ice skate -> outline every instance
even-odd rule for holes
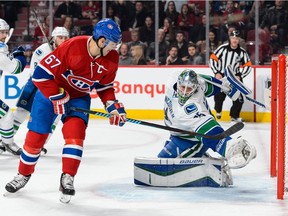
[[[217,119],[221,119],[222,115],[221,111],[220,113],[216,113],[216,117]]]
[[[60,180],[60,187],[59,189],[61,193],[60,196],[60,201],[63,203],[69,203],[71,199],[71,197],[75,195],[75,191],[73,183],[74,181],[74,177],[68,174],[62,173]]]
[[[3,145],[7,151],[13,154],[14,155],[20,155],[22,151],[22,150],[18,145],[13,142],[14,143],[10,144],[4,143],[2,140]]]
[[[25,186],[29,180],[31,176],[32,175],[26,176],[25,176],[21,174],[18,173],[11,182],[7,183],[5,187],[6,190],[11,193],[15,193],[16,192]]]
[[[234,123],[240,122],[244,122],[242,118],[235,118],[231,117],[231,122]]]

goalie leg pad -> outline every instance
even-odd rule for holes
[[[140,185],[162,187],[227,187],[229,184],[227,173],[228,166],[225,171],[224,173],[225,162],[224,159],[204,158],[146,158],[140,157],[134,159],[134,182],[136,185]]]
[[[229,140],[226,144],[225,155],[224,155],[228,162],[229,167],[232,169],[236,169],[245,167],[252,159],[256,158],[257,153],[255,147],[252,145],[246,140],[241,137],[239,137],[235,140],[236,139]]]
[[[245,95],[251,94],[252,92],[249,88],[244,85],[235,75],[232,70],[231,66],[229,64],[229,67],[228,65],[224,71],[224,73],[227,78],[227,79],[231,84],[232,85],[242,93]]]

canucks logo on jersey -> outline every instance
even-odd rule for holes
[[[197,106],[193,103],[191,104],[190,104],[186,106],[185,107],[184,109],[187,115],[189,115],[189,114],[197,112],[198,110]]]

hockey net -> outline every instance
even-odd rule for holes
[[[288,147],[287,143],[288,137],[287,111],[288,107],[288,92],[287,88],[288,82],[287,73],[288,61],[288,57],[282,54],[272,58],[272,72],[271,99],[271,171],[271,177],[277,177],[277,199],[287,199],[288,195]]]

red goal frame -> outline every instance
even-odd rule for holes
[[[272,58],[272,79],[271,92],[271,162],[271,166],[270,171],[271,177],[277,177],[277,199],[284,199],[286,185],[285,184],[286,180],[286,176],[285,174],[286,168],[285,164],[287,159],[285,158],[286,154],[286,135],[285,137],[286,129],[286,87],[287,83],[286,72],[287,74],[286,67],[287,67],[286,62],[287,57],[283,54]]]

